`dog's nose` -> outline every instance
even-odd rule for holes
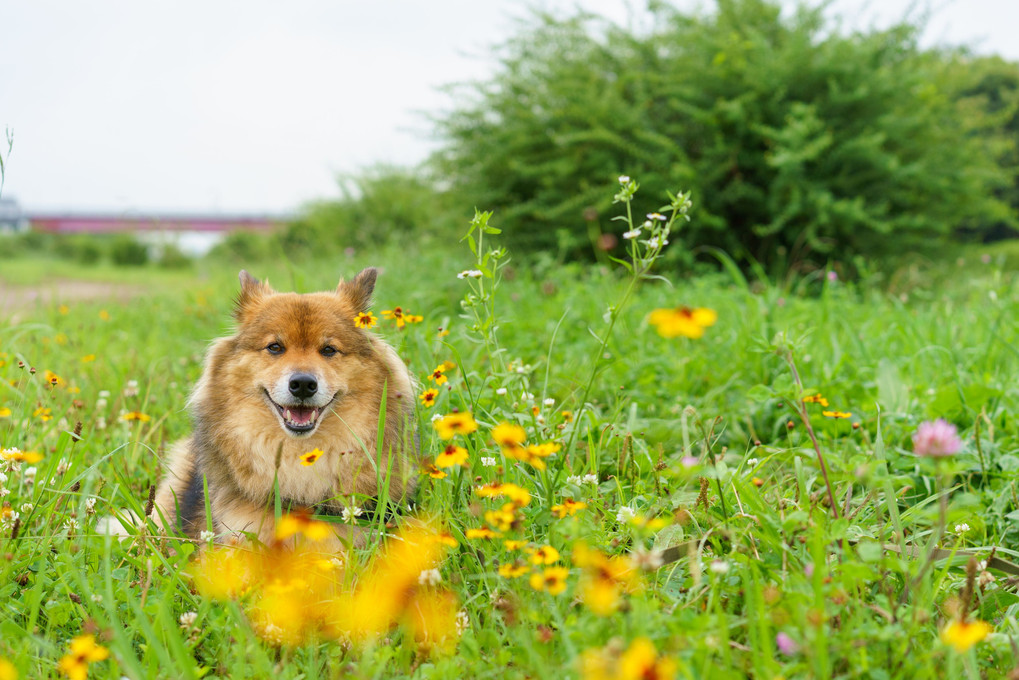
[[[314,395],[317,391],[318,384],[316,379],[313,375],[299,373],[291,376],[289,383],[289,390],[292,395],[300,399],[305,399]]]

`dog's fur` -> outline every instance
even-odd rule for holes
[[[404,502],[413,484],[414,431],[412,426],[413,380],[396,351],[372,333],[354,325],[355,315],[369,309],[377,271],[368,267],[349,282],[341,280],[336,291],[306,294],[280,293],[242,271],[240,275],[241,289],[235,308],[236,334],[214,341],[207,354],[204,371],[190,398],[193,435],[175,444],[154,502],[168,527],[195,539],[211,523],[217,541],[224,542],[244,533],[264,543],[274,540],[274,510],[276,485],[284,508],[304,507],[317,514],[341,515],[343,507],[384,505],[383,493],[394,506]],[[311,466],[303,465],[300,456],[318,447],[325,453]],[[339,543],[358,538],[348,525],[336,524]],[[378,441],[382,396],[386,397],[382,442]]]

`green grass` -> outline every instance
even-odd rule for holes
[[[1019,465],[1019,351],[1015,350],[1019,286],[1004,249],[984,265],[981,248],[963,253],[968,265],[921,263],[866,281],[827,281],[823,275],[774,283],[718,274],[643,283],[619,314],[602,358],[598,357],[607,314],[629,285],[624,272],[559,264],[547,258],[512,259],[499,269],[494,297],[461,306],[472,284],[490,293],[497,279],[458,280],[455,273],[477,265],[465,247],[420,253],[388,246],[374,255],[332,263],[245,263],[280,290],[327,290],[368,263],[382,267],[375,310],[405,307],[426,319],[399,332],[385,321],[377,331],[395,345],[421,381],[445,359],[458,363],[434,408],[418,409],[424,454],[432,458],[443,449],[430,423],[432,414],[469,409],[482,427],[459,442],[469,450],[470,462],[441,480],[422,475],[419,507],[440,518],[459,543],[438,567],[470,621],[452,652],[419,650],[400,628],[366,646],[321,639],[278,648],[255,635],[242,602],[217,602],[197,594],[189,575],[196,569],[191,546],[142,535],[124,542],[95,535],[97,517],[143,506],[169,443],[189,432],[185,402],[209,340],[228,332],[236,268],[203,264],[202,277],[109,268],[81,276],[142,286],[142,294],[125,306],[101,300],[35,308],[0,333],[0,406],[12,410],[0,423],[0,444],[43,453],[31,483],[25,465],[7,472],[5,503],[22,514],[16,540],[7,526],[0,540],[0,653],[26,678],[53,677],[72,637],[92,630],[112,654],[89,668],[92,678],[569,677],[582,675],[582,661],[634,652],[645,637],[681,678],[834,678],[1005,677],[1016,663],[1011,647],[1019,601],[1003,572],[977,584],[970,615],[991,623],[994,632],[962,654],[939,641],[939,630],[958,613],[967,558],[924,559],[941,525],[938,493],[947,493],[946,532],[939,546],[1019,561],[1015,478]],[[570,571],[565,592],[553,596],[497,574],[498,566],[516,558],[497,540],[464,539],[499,502],[477,498],[474,486],[498,479],[526,487],[534,497],[506,536],[557,548]],[[640,589],[624,596],[611,616],[598,616],[586,602],[572,552],[579,540],[610,555],[679,545],[679,560],[642,574]],[[543,472],[502,457],[488,435],[503,420],[524,425],[530,441],[558,440],[564,446]],[[645,320],[652,309],[680,305],[715,308],[720,319],[700,340],[660,338]],[[942,417],[959,426],[964,451],[940,466],[912,455],[911,435],[922,421]],[[824,418],[817,405],[805,405],[834,489],[836,520],[811,440],[797,412],[802,396],[819,392],[851,419]],[[70,273],[58,266],[39,274],[27,259],[2,275],[38,285]],[[643,529],[619,518],[622,505],[669,523],[662,529]],[[549,509],[567,496],[588,504],[572,518],[556,519]],[[184,612],[197,612],[197,626],[185,630],[177,621]],[[889,546],[918,546],[919,557],[903,557]],[[777,648],[780,632],[798,647],[788,655]],[[130,410],[152,416],[146,423],[119,419]],[[802,380],[802,392],[783,357],[791,356]],[[44,382],[45,369],[64,380],[56,389]],[[597,366],[586,406],[578,402]],[[567,480],[597,474],[597,486]],[[500,467],[485,467],[482,457],[497,457]],[[69,434],[81,423],[80,442]]]

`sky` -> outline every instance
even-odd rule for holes
[[[196,212],[210,214],[291,214],[308,201],[338,196],[337,179],[380,163],[415,165],[436,148],[426,114],[448,110],[452,101],[440,90],[443,85],[486,78],[497,67],[489,49],[515,33],[531,4],[512,0],[298,0],[286,3],[264,0],[180,0],[157,2],[130,0],[0,0],[0,129],[13,132],[13,150],[0,149],[7,162],[3,197],[16,199],[27,212],[109,212],[113,213]],[[1019,0],[951,0],[935,3],[924,44],[970,45],[977,53],[998,54],[1019,62]],[[881,26],[904,15],[915,3],[908,0],[836,0],[833,9],[849,27]],[[542,7],[564,15],[581,6],[623,24],[634,18],[631,8],[645,5],[635,0],[544,0]],[[681,9],[711,6],[694,0],[673,0]]]

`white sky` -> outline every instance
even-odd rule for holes
[[[414,165],[435,147],[422,111],[439,111],[448,101],[436,89],[443,84],[485,77],[494,68],[485,48],[513,34],[516,18],[527,16],[527,3],[513,0],[295,0],[179,0],[159,2],[132,0],[0,0],[0,125],[15,132],[3,196],[16,199],[29,211],[88,210],[134,211],[291,212],[307,200],[336,195],[336,176],[382,162]],[[925,42],[972,45],[977,51],[1019,60],[1019,0],[960,0],[938,4]],[[911,0],[836,0],[835,7],[853,26],[880,25],[905,13]],[[629,16],[627,0],[545,0],[541,6],[563,12],[580,5],[622,22]],[[673,0],[682,7],[705,6],[695,0]]]

